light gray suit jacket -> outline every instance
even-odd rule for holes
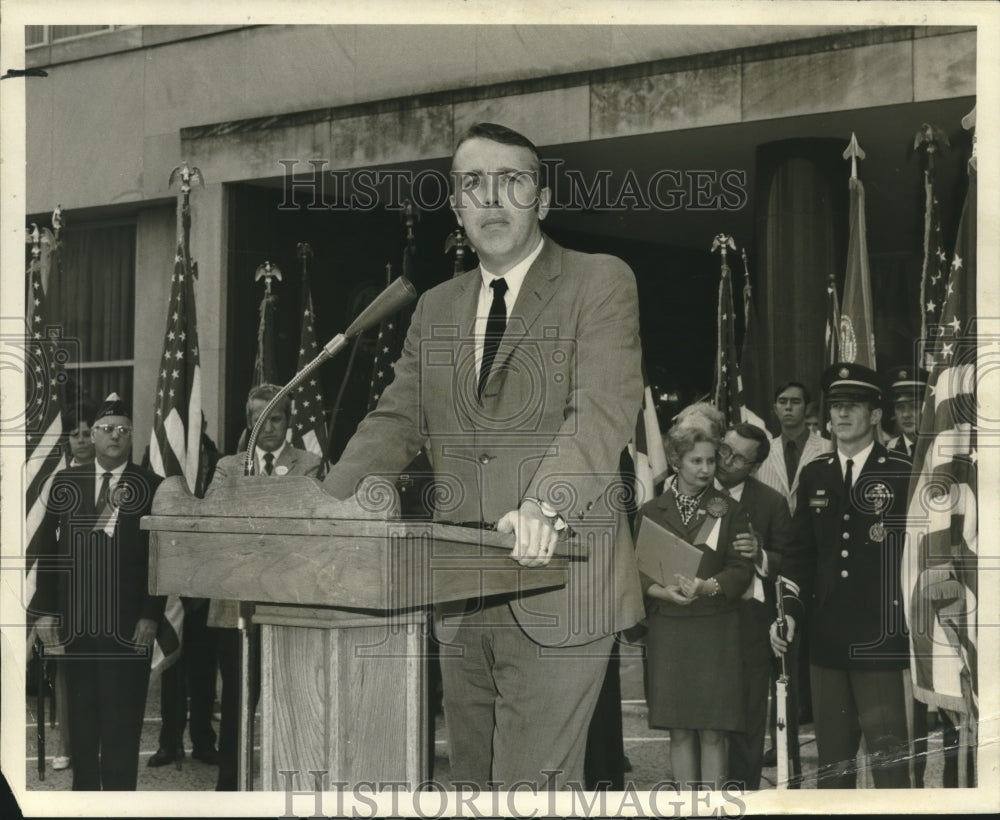
[[[494,523],[529,497],[545,500],[564,516],[590,550],[588,562],[572,562],[566,588],[517,596],[510,605],[523,630],[542,645],[579,645],[629,627],[644,615],[632,543],[623,507],[619,471],[620,454],[634,432],[642,391],[636,284],[631,270],[617,257],[569,252],[546,237],[542,250],[525,277],[482,396],[478,399],[473,328],[482,279],[478,268],[430,289],[418,301],[394,377],[375,410],[364,419],[339,461],[328,474],[324,486],[338,499],[351,496],[364,476],[372,474],[395,478],[425,442],[440,490],[435,515],[438,520]],[[450,629],[438,619],[438,636],[446,640]]]

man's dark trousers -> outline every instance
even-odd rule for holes
[[[185,725],[189,722],[189,731],[193,750],[215,749],[216,733],[212,725],[217,669],[216,631],[206,626],[209,603],[207,599],[183,599],[184,615],[181,656],[177,663],[163,672],[161,686],[161,709],[162,725],[159,737],[159,747],[169,753],[182,749]],[[190,699],[190,720],[188,713]]]
[[[140,738],[150,671],[150,655],[123,654],[116,657],[83,658],[71,655],[60,661],[67,676],[69,699],[69,726],[73,755],[73,790],[135,790],[137,783]]]

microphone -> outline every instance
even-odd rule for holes
[[[347,346],[350,341],[398,311],[417,296],[414,286],[406,277],[400,276],[384,289],[362,312],[343,333],[339,333],[328,342],[314,359],[301,370],[274,396],[260,414],[248,440],[244,464],[244,475],[251,475],[253,471],[255,450],[260,428],[275,406],[322,364],[337,354]]]

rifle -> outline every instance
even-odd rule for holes
[[[45,701],[48,685],[45,667],[46,659],[43,653],[41,640],[36,637],[32,647],[36,665],[37,729],[37,768],[39,781],[45,781],[45,756],[46,750],[45,731]],[[66,731],[64,727],[60,731]]]
[[[781,664],[781,673],[776,681],[776,729],[777,779],[776,788],[782,790],[787,789],[789,781],[789,766],[787,726],[787,700],[789,677],[786,664],[786,654],[782,654],[780,658]],[[787,623],[783,604],[784,588],[784,582],[780,575],[776,582],[777,602],[777,633],[780,638],[787,641]]]

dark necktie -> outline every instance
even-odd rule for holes
[[[481,396],[506,327],[507,315],[504,297],[508,287],[505,279],[499,278],[490,283],[493,293],[493,298],[488,317],[485,333],[482,359],[478,382],[478,395]]]
[[[112,472],[104,472],[100,489],[98,495],[96,507],[98,513],[101,513],[107,505],[109,500],[110,481],[112,476]]]
[[[272,475],[274,470],[273,464],[274,460],[274,456],[272,452],[266,452],[263,457],[264,463],[264,470],[266,475]]]
[[[845,493],[849,498],[852,485],[853,477],[853,466],[854,462],[851,458],[846,461],[846,469],[844,479],[844,485]]]
[[[798,459],[797,446],[795,440],[788,440],[785,449],[785,465],[789,488],[792,486],[798,463]]]

